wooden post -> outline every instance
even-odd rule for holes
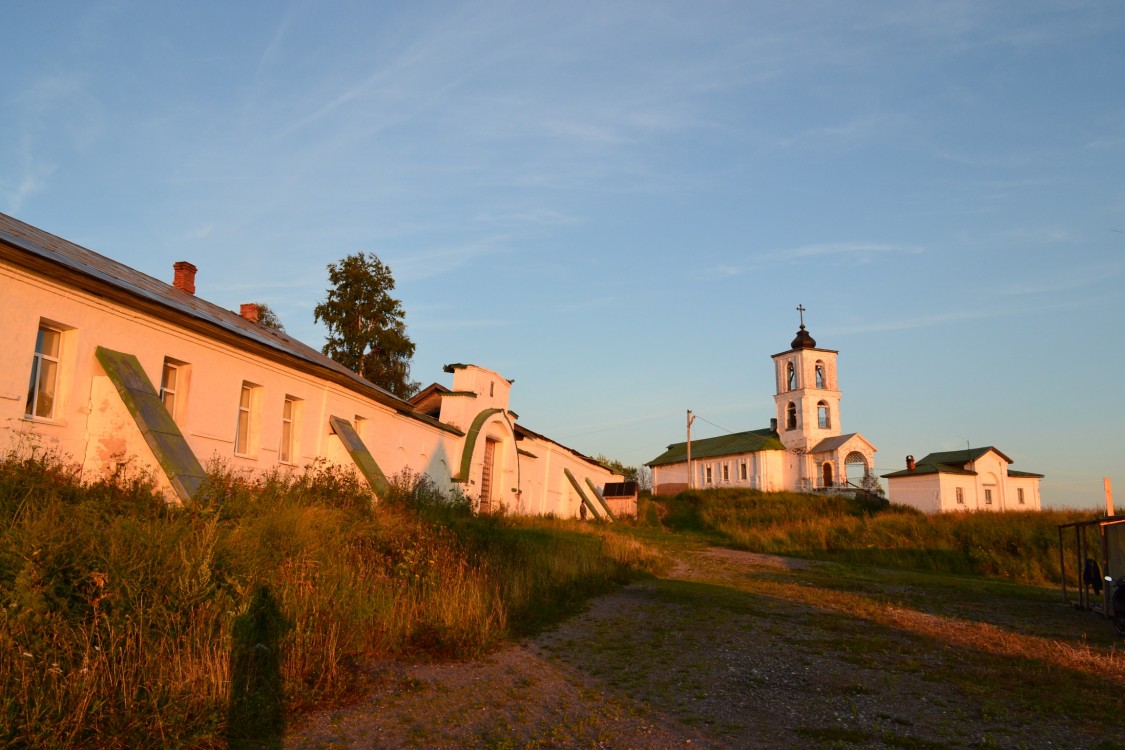
[[[688,489],[694,489],[694,478],[692,469],[691,448],[691,426],[694,419],[691,410],[687,410],[687,441],[686,445],[688,478]]]
[[[1112,490],[1111,480],[1108,476],[1103,479],[1107,517],[1112,517],[1114,514],[1114,510]]]

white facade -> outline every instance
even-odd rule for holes
[[[769,429],[751,431],[691,442],[690,480],[686,443],[670,444],[664,454],[651,461],[654,494],[672,494],[687,488],[735,487],[774,491],[833,491],[844,488],[857,489],[870,483],[876,448],[858,433],[841,434],[840,401],[837,373],[837,351],[818,348],[802,323],[790,350],[774,355],[776,416]]]
[[[913,507],[927,513],[962,511],[997,511],[1041,510],[1039,481],[1043,475],[1010,470],[1011,459],[992,446],[983,448],[933,453],[916,462],[908,456],[906,469],[884,475],[888,482],[888,491],[891,502]]]
[[[490,370],[469,365],[450,366],[454,386],[435,420],[292,338],[257,326],[252,305],[245,316],[209,304],[194,295],[194,267],[178,263],[175,287],[0,214],[0,328],[5,338],[0,369],[0,450],[28,442],[55,451],[80,466],[84,478],[95,479],[128,463],[154,474],[170,498],[188,495],[199,465],[216,459],[249,473],[322,461],[359,467],[378,492],[379,476],[391,477],[405,470],[427,475],[443,488],[458,487],[488,510],[577,516],[581,499],[565,472],[599,488],[620,478],[590,459],[517,426],[509,405],[511,383]],[[345,433],[349,424],[377,468],[365,472],[348,438],[332,425],[332,417]],[[141,400],[132,403],[126,390]]]

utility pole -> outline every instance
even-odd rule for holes
[[[688,483],[689,489],[694,489],[694,476],[692,468],[691,451],[691,426],[695,419],[691,410],[687,410],[687,457]]]

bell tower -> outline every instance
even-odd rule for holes
[[[790,451],[808,452],[824,439],[840,435],[840,394],[837,378],[837,351],[817,348],[815,341],[806,329],[803,320],[804,306],[799,304],[800,326],[789,350],[774,355],[776,387],[775,399],[778,431],[782,444]]]

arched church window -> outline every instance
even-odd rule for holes
[[[826,402],[822,401],[817,404],[818,418],[818,426],[822,429],[829,429],[831,426],[829,405]]]
[[[815,387],[818,389],[823,389],[826,387],[825,372],[825,368],[823,362],[818,361],[815,366]]]
[[[797,390],[797,385],[796,370],[793,362],[791,361],[787,363],[787,374],[786,379],[788,391]]]
[[[786,429],[792,430],[797,428],[797,411],[795,403],[789,402],[786,409]]]

